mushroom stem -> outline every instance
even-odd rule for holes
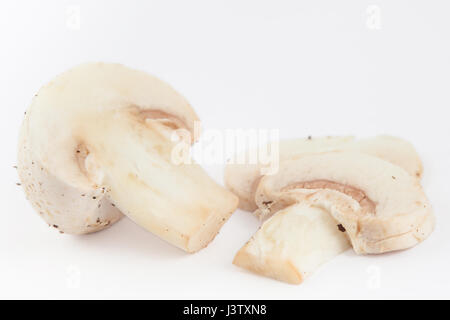
[[[94,146],[89,152],[97,164],[94,168],[100,168],[103,174],[92,173],[96,176],[103,176],[103,184],[108,190],[107,195],[120,210],[139,225],[171,243],[189,252],[194,252],[206,246],[214,237],[237,206],[237,198],[210,178],[200,166],[189,159],[188,163],[178,163],[172,159],[172,151],[176,145],[167,135],[172,131],[157,121],[148,121],[144,123],[137,123],[125,112],[113,122],[107,115],[97,121],[97,126],[89,126],[90,143]]]
[[[325,210],[303,203],[290,206],[278,212],[266,221],[259,230],[243,248],[236,254],[233,263],[238,266],[245,268],[259,274],[294,284],[299,284],[321,265],[351,247],[348,237],[340,224]]]

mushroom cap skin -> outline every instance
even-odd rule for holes
[[[30,136],[28,126],[28,121],[29,117],[26,117],[22,125],[19,137],[18,156],[18,161],[17,168],[20,180],[28,199],[35,210],[46,221],[48,225],[58,229],[61,233],[76,234],[85,234],[103,230],[122,218],[123,215],[106,196],[104,191],[101,187],[81,186],[72,186],[66,183],[53,174],[33,153],[33,149],[30,143]]]
[[[335,220],[327,211],[304,202],[286,207],[275,214],[263,223],[261,227],[239,251],[233,260],[233,264],[259,274],[293,284],[300,284],[322,264],[351,247],[347,235],[339,229]]]
[[[423,168],[420,158],[412,145],[408,142],[402,139],[385,135],[381,135],[371,138],[356,140],[353,136],[331,137],[323,137],[282,140],[279,144],[279,162],[290,159],[296,159],[308,155],[333,151],[347,151],[360,152],[371,155],[376,156],[399,166],[418,178],[422,176]],[[239,163],[234,164],[228,164],[225,169],[225,173],[224,178],[227,188],[239,197],[239,207],[244,210],[249,211],[255,211],[257,207],[254,200],[254,194],[259,181],[262,176],[261,169],[267,166],[261,164]],[[246,150],[244,159],[249,159],[250,150]],[[253,148],[252,152],[259,152]]]
[[[373,254],[409,248],[424,240],[433,230],[435,221],[431,206],[420,185],[418,180],[403,169],[379,158],[355,152],[330,152],[322,154],[305,156],[295,160],[287,160],[281,163],[277,174],[263,177],[258,185],[255,198],[260,215],[265,218],[290,205],[307,201],[328,211],[338,223],[344,227],[357,254]]]
[[[206,246],[214,237],[236,207],[238,200],[233,194],[213,181],[198,165],[190,161],[177,163],[174,159],[176,147],[184,144],[188,145],[198,137],[196,126],[197,116],[187,101],[166,83],[146,73],[128,68],[118,64],[100,63],[87,63],[74,68],[58,76],[39,91],[26,114],[20,135],[18,159],[18,172],[28,198],[35,208],[50,225],[57,225],[59,230],[66,233],[81,234],[100,230],[118,220],[123,213],[138,224],[167,241],[189,252],[194,252]],[[187,133],[190,141],[178,140]]]

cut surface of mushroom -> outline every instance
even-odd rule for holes
[[[323,153],[333,151],[346,151],[359,152],[378,157],[401,167],[414,176],[420,179],[423,169],[421,161],[413,146],[408,142],[399,138],[388,136],[379,136],[372,138],[357,140],[354,137],[348,136],[342,137],[325,137],[284,140],[279,143],[279,162],[287,160],[294,160],[307,155]],[[260,171],[264,168],[275,164],[251,163],[249,154],[252,152],[259,156],[260,150],[253,149],[245,151],[245,155],[236,157],[245,159],[246,163],[227,164],[225,171],[225,183],[228,188],[239,197],[240,201],[239,206],[242,210],[253,211],[257,209],[254,199],[256,188],[262,175]]]
[[[286,207],[278,212],[267,220],[244,247],[236,254],[233,263],[238,266],[242,267],[256,273],[279,280],[294,284],[299,284],[322,264],[351,247],[350,243],[345,232],[332,216],[324,209],[312,206],[306,203],[301,203]]]
[[[262,177],[256,190],[256,202],[260,216],[266,219],[259,230],[243,248],[235,255],[234,264],[260,274],[290,283],[300,283],[320,265],[351,246],[357,254],[376,254],[409,248],[423,241],[433,230],[435,222],[431,207],[417,179],[401,168],[377,157],[366,155],[362,153],[345,151],[303,156],[295,160],[287,160],[281,163],[278,174]]]
[[[325,154],[305,156],[296,160],[289,160],[282,163],[279,172],[272,176],[264,176],[259,183],[255,197],[261,216],[267,217],[286,206],[308,200],[315,206],[325,208],[346,230],[356,253],[378,253],[409,248],[424,240],[433,231],[434,217],[431,206],[417,179],[399,167],[376,157],[354,152],[331,152]]]
[[[196,163],[174,161],[174,151],[179,143],[177,132],[183,130],[193,138],[197,116],[185,99],[167,84],[151,75],[116,64],[90,63],[77,67],[62,74],[40,90],[26,114],[20,137],[18,171],[28,197],[34,207],[49,224],[55,224],[63,232],[79,234],[97,231],[118,220],[123,213],[141,226],[169,242],[189,252],[197,251],[207,245],[236,208],[238,199],[233,194],[213,181]]]

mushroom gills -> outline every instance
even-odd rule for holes
[[[236,265],[262,275],[293,284],[298,284],[315,271],[318,267],[351,247],[350,242],[344,229],[326,210],[306,203],[292,205],[281,210],[265,221],[261,227],[250,240],[236,255],[233,262]]]

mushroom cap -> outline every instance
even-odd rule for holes
[[[420,158],[412,145],[408,142],[402,139],[385,135],[372,138],[357,140],[353,137],[349,136],[337,137],[322,137],[299,139],[292,139],[280,141],[279,146],[279,162],[291,159],[296,159],[308,155],[328,152],[333,151],[349,151],[360,152],[378,157],[397,165],[403,168],[411,174],[419,178],[422,176],[423,168]],[[244,210],[249,211],[255,211],[257,207],[254,200],[254,194],[262,174],[262,169],[268,166],[260,163],[253,164],[249,162],[244,163],[231,163],[226,166],[224,178],[226,186],[240,198],[239,207]],[[257,154],[258,150],[253,149],[251,150],[246,150],[244,159],[248,161],[250,152]]]
[[[271,176],[263,176],[256,191],[255,199],[260,215],[267,218],[274,213],[292,204],[307,201],[326,210],[345,228],[354,249],[358,253],[378,253],[409,248],[424,240],[432,232],[434,225],[434,217],[431,206],[417,179],[401,168],[382,159],[357,152],[331,152],[322,154],[305,156],[295,160],[281,161],[278,173]]]
[[[46,222],[65,233],[78,234],[88,233],[100,230],[119,220],[122,215],[109,194],[110,190],[104,182],[106,174],[101,166],[116,161],[110,152],[110,159],[100,159],[99,154],[108,154],[106,143],[115,143],[105,139],[123,138],[118,132],[114,137],[114,132],[134,127],[137,136],[142,133],[146,124],[155,129],[155,135],[169,137],[174,130],[182,128],[193,134],[198,117],[185,99],[166,83],[146,73],[128,68],[119,64],[99,63],[87,63],[74,68],[60,75],[39,90],[27,112],[21,130],[18,149],[18,173],[28,199]],[[121,145],[116,145],[116,149],[120,149]]]
[[[342,151],[350,151],[359,152],[377,157],[396,165],[406,170],[411,175],[420,179],[423,173],[423,167],[421,159],[412,144],[405,140],[400,138],[387,135],[380,135],[376,137],[358,140],[352,145],[350,145],[346,148],[342,149]]]

